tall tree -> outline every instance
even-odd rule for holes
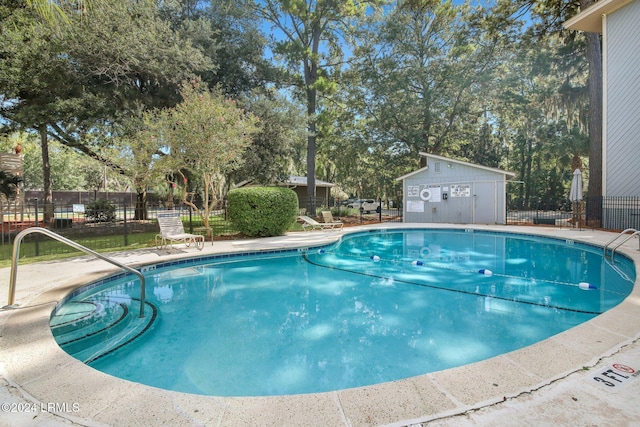
[[[566,20],[577,14],[579,10],[584,10],[595,2],[591,0],[548,0],[540,1],[528,0],[506,1],[499,2],[497,11],[501,13],[506,10],[510,10],[509,14],[523,16],[530,13],[534,20],[533,30],[540,39],[551,33],[557,33],[567,41],[567,45],[571,45],[577,55],[583,55],[588,66],[588,83],[589,105],[588,121],[589,141],[589,170],[588,193],[591,203],[588,203],[587,213],[588,219],[597,221],[602,218],[602,206],[597,201],[602,199],[602,105],[603,101],[602,84],[603,77],[602,64],[602,55],[600,35],[595,33],[586,33],[582,35],[564,29],[562,25]]]
[[[601,42],[599,34],[593,33],[585,33],[586,49],[589,68],[589,97],[590,101],[589,116],[589,136],[590,142],[588,194],[590,201],[587,206],[587,219],[598,222],[602,220],[602,204],[597,202],[602,199],[603,191],[602,185],[603,181],[602,172],[603,153],[602,126],[603,113],[602,109],[603,97],[603,76]],[[580,0],[580,6],[582,10],[593,4],[593,0]]]
[[[357,69],[369,91],[364,94],[365,115],[374,118],[372,123],[381,139],[416,158],[419,151],[446,154],[455,149],[461,135],[461,122],[474,120],[483,113],[485,106],[477,102],[478,96],[474,91],[492,78],[494,69],[499,63],[499,46],[505,42],[487,27],[482,10],[475,10],[465,4],[461,5],[433,0],[399,2],[396,8],[381,21],[372,23],[361,37],[363,44],[355,53],[359,58]]]
[[[157,117],[155,130],[156,138],[165,142],[169,155],[165,156],[160,167],[164,167],[168,175],[172,173],[181,178],[172,183],[181,194],[182,201],[193,209],[202,217],[205,227],[209,227],[209,215],[222,196],[225,175],[242,163],[242,156],[257,128],[257,119],[237,106],[236,102],[225,98],[220,91],[208,91],[202,82],[196,81],[183,84],[181,92],[183,101],[174,108],[162,111]],[[198,189],[202,200],[202,206],[198,203],[195,196]],[[189,182],[189,176],[195,177],[196,182]]]
[[[375,124],[375,118],[367,114],[367,86],[363,84],[362,75],[358,67],[353,67],[336,74],[336,80],[340,80],[340,90],[329,97],[327,104],[318,118],[318,131],[322,141],[318,151],[318,168],[324,181],[339,183],[342,196],[355,196],[359,198],[381,197],[386,198],[398,198],[398,187],[395,178],[406,173],[408,168],[418,166],[415,161],[396,145],[389,145],[384,137],[379,134],[379,129]]]
[[[41,148],[45,197],[44,223],[50,222],[53,218],[53,206],[50,165],[48,153],[48,128],[57,123],[74,121],[76,110],[91,98],[83,89],[84,80],[75,72],[69,60],[62,41],[59,37],[51,37],[50,27],[40,22],[31,9],[3,4],[0,7],[0,69],[0,85],[3,89],[0,98],[0,112],[9,130],[20,128],[35,131],[39,135]]]
[[[303,90],[307,117],[307,185],[308,193],[307,207],[310,212],[316,212],[316,159],[318,95],[334,91],[336,87],[331,78],[331,71],[343,61],[342,42],[354,20],[364,17],[369,7],[382,3],[376,0],[360,2],[355,0],[264,0],[256,3],[256,9],[260,17],[273,26],[274,32],[271,39],[274,54],[283,59],[293,73],[291,81]]]
[[[189,41],[172,30],[169,23],[160,18],[155,2],[147,0],[137,2],[114,0],[103,0],[85,14],[69,13],[70,25],[64,25],[54,31],[34,17],[26,7],[21,10],[8,8],[10,12],[1,16],[1,24],[6,29],[1,36],[8,42],[3,44],[8,60],[0,63],[0,75],[5,91],[3,95],[16,102],[2,103],[2,115],[13,124],[36,130],[41,138],[44,172],[45,200],[49,200],[51,186],[48,170],[47,142],[52,138],[103,163],[123,175],[127,173],[112,154],[111,140],[123,128],[114,126],[121,119],[140,114],[145,109],[172,106],[179,100],[178,89],[179,82],[212,65]],[[52,216],[52,212],[46,211],[47,217]],[[63,8],[68,3],[59,3]]]
[[[181,81],[194,77],[196,73],[209,69],[214,65],[192,44],[192,40],[171,28],[171,24],[161,17],[155,1],[151,0],[133,1],[103,0],[85,16],[79,17],[66,36],[67,48],[79,71],[89,78],[92,85],[89,89],[102,96],[102,103],[95,106],[102,108],[101,114],[108,114],[107,119],[112,120],[116,114],[136,114],[141,109],[172,107],[179,101],[178,88]]]
[[[119,120],[117,124],[118,130],[114,136],[112,144],[117,153],[113,154],[112,158],[120,158],[119,163],[126,174],[131,180],[136,196],[136,204],[134,210],[134,219],[139,220],[147,220],[147,191],[157,180],[161,180],[161,173],[157,169],[157,165],[160,159],[166,153],[162,150],[166,145],[156,131],[157,110],[142,111],[139,115],[133,115]]]
[[[304,141],[305,133],[304,121],[305,117],[304,112],[297,103],[294,103],[275,91],[269,91],[265,93],[256,92],[246,103],[246,108],[259,118],[261,126],[258,132],[253,135],[251,144],[243,156],[244,160],[240,167],[232,171],[232,176],[227,180],[228,184],[244,180],[253,180],[254,182],[267,185],[282,181],[292,174],[296,172],[296,149],[300,141]]]
[[[495,134],[504,141],[509,154],[507,166],[515,169],[522,184],[517,187],[517,207],[528,207],[535,204],[539,198],[548,204],[553,199],[566,198],[565,184],[573,171],[571,163],[587,154],[585,113],[588,102],[584,87],[586,79],[580,68],[576,69],[565,56],[567,49],[566,40],[551,33],[542,40],[529,34],[514,46],[513,54],[505,64],[491,109],[492,120],[496,125]]]
[[[173,30],[192,41],[215,66],[197,73],[210,88],[220,87],[227,94],[235,98],[243,94],[247,94],[254,88],[263,86],[273,72],[270,62],[265,59],[264,54],[266,39],[259,27],[259,22],[255,18],[250,0],[180,0],[160,3],[160,12],[162,17],[171,23]]]

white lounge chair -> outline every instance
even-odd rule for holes
[[[203,250],[205,237],[201,235],[186,233],[181,219],[179,213],[175,212],[169,212],[165,213],[158,213],[157,218],[160,229],[160,233],[155,236],[156,248],[161,249],[168,246],[171,252],[173,242],[184,242],[187,247],[193,243],[198,250]]]
[[[310,230],[308,231],[314,230],[333,229],[337,225],[335,224],[321,223],[305,215],[302,215],[298,217],[302,222],[302,226],[305,231]]]
[[[323,219],[325,224],[331,224],[334,226],[331,228],[337,228],[341,229],[344,225],[343,222],[335,220],[330,211],[322,211],[322,213]]]

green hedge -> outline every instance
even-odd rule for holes
[[[261,237],[275,236],[284,234],[296,221],[298,209],[298,200],[294,191],[286,188],[272,187],[249,187],[231,190],[227,196],[227,210],[229,219],[237,230],[248,236]]]

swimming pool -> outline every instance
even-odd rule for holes
[[[191,393],[234,396],[309,393],[379,383],[467,364],[532,344],[590,319],[621,302],[633,287],[633,263],[621,256],[613,266],[602,259],[600,248],[563,240],[468,230],[395,230],[350,234],[329,247],[252,255],[246,254],[181,261],[180,265],[160,265],[147,268],[151,309],[146,320],[127,319],[137,332],[123,336],[125,313],[136,309],[136,282],[127,277],[103,281],[75,294],[55,312],[51,323],[59,342],[70,341],[75,353],[85,343],[90,350],[77,356],[99,370],[145,384]],[[107,339],[126,344],[103,353],[92,346]],[[580,283],[587,283],[598,289],[581,290]],[[79,331],[72,332],[72,324],[83,325]],[[101,327],[89,326],[93,316]],[[69,333],[79,334],[69,341]]]

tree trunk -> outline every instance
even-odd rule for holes
[[[316,135],[317,131],[316,112],[317,90],[312,86],[317,80],[318,65],[315,60],[311,59],[304,62],[304,69],[305,85],[307,101],[307,109],[308,133],[307,138],[308,142],[307,151],[307,213],[314,217],[316,212],[316,181],[315,176],[316,158]],[[313,43],[312,50],[314,55],[317,55],[319,45],[320,29],[315,29],[313,35]]]
[[[43,221],[44,225],[49,225],[53,222],[54,216],[54,210],[52,193],[51,172],[51,167],[50,163],[48,146],[47,125],[41,125],[37,128],[40,135],[41,150],[42,156],[44,201],[43,199],[44,206]]]
[[[307,162],[307,196],[308,200],[307,207],[307,213],[315,217],[316,209],[316,186],[315,169],[316,161],[315,163],[316,149],[316,123],[315,118],[309,118],[308,133]]]
[[[525,194],[525,198],[527,206],[532,206],[533,199],[532,201],[533,188],[534,184],[532,178],[532,158],[533,154],[532,145],[532,138],[529,137],[527,131],[527,136],[525,150],[526,148],[526,154],[524,168]],[[537,202],[536,207],[537,209]]]
[[[144,220],[148,219],[147,208],[146,190],[138,190],[136,196],[136,203],[134,213],[134,220]]]
[[[596,33],[585,33],[587,45],[587,57],[589,64],[589,77],[588,81],[589,93],[589,121],[588,125],[590,146],[589,159],[589,170],[587,219],[600,225],[602,217],[602,205],[601,201],[603,194],[602,184],[603,180],[602,149],[602,113],[603,95],[602,90],[603,82],[602,56],[600,35]],[[585,9],[593,3],[591,0],[580,0],[581,11]]]

